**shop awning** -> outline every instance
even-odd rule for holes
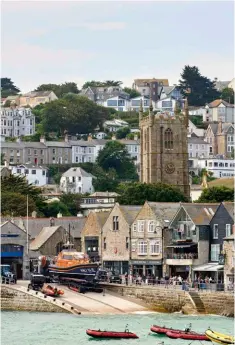
[[[178,244],[167,246],[167,248],[189,248],[195,245],[194,243],[189,243],[191,244]]]
[[[209,263],[199,266],[193,268],[193,271],[210,272],[215,272],[219,270],[221,270],[225,267],[222,265],[217,264],[219,263]]]

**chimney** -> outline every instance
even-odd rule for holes
[[[134,136],[134,140],[137,141],[138,139],[138,135],[136,133]]]
[[[41,135],[40,139],[40,143],[41,143],[45,144],[46,142],[45,136],[43,135]]]
[[[62,214],[60,212],[57,214],[57,218],[62,218]]]
[[[6,159],[4,162],[4,166],[9,169],[9,163]]]
[[[50,219],[50,227],[55,225],[54,218],[52,216]]]
[[[222,132],[222,120],[223,119],[219,118],[218,129],[217,130],[217,134],[221,134]]]
[[[92,141],[93,139],[91,134],[89,134],[87,139],[88,141]]]
[[[114,135],[112,135],[112,140],[116,140],[116,136]]]

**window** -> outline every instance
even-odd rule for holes
[[[44,153],[44,151],[42,150],[40,152],[42,156]]]
[[[106,237],[104,237],[104,250],[108,249],[107,248]]]
[[[32,174],[36,174],[36,170],[32,170]]]
[[[215,245],[211,245],[211,261],[219,261],[220,248],[220,244],[213,244]]]
[[[28,150],[28,155],[32,154],[31,153],[31,150],[29,148]]]
[[[108,100],[107,102],[107,106],[111,106],[112,108],[112,106],[116,107],[117,105],[117,100]]]
[[[138,232],[144,232],[144,224],[145,224],[144,220],[140,220],[139,222],[138,220]]]
[[[230,236],[231,234],[231,224],[226,224],[226,237]]]
[[[212,162],[209,162],[209,167],[212,167]]]
[[[160,253],[160,241],[158,240],[152,240],[150,243],[150,254],[155,255],[161,254]]]
[[[165,149],[168,150],[172,150],[173,148],[173,133],[171,129],[169,127],[165,132],[164,138],[165,140]]]
[[[119,221],[118,216],[113,216],[113,231],[118,231],[119,229]]]
[[[34,150],[34,154],[37,155],[37,150]]]
[[[209,153],[213,153],[213,151],[212,147],[209,147]]]
[[[10,150],[10,156],[14,156],[14,151],[12,150]]]
[[[213,239],[218,239],[218,224],[214,224],[213,231]]]
[[[76,156],[75,160],[77,164],[79,162],[79,158]]]
[[[54,149],[52,149],[52,153],[55,154],[56,152],[56,150]]]
[[[172,101],[162,101],[162,108],[172,108]]]
[[[138,255],[146,255],[147,253],[147,241],[139,241],[138,244]]]
[[[148,232],[154,232],[155,228],[155,226],[154,221],[150,221],[148,225]]]
[[[81,181],[81,176],[80,177],[79,175],[78,180]]]
[[[40,162],[40,164],[43,164],[43,159],[41,159]]]
[[[42,174],[44,177],[45,175],[45,171],[43,169]]]
[[[88,149],[90,154],[91,152],[92,154],[92,149],[91,148]]]
[[[75,177],[73,175],[72,180],[72,182],[75,183]]]
[[[192,148],[192,144],[190,144],[190,151]]]
[[[214,162],[214,167],[218,167],[218,162]]]
[[[20,174],[21,174],[21,169],[17,169],[17,173]]]
[[[137,224],[135,222],[133,225],[133,232],[136,232],[137,230]]]
[[[126,248],[128,251],[129,247],[129,239],[130,238],[126,237]]]

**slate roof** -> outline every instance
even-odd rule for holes
[[[90,147],[95,147],[95,144],[91,141],[78,140],[76,141],[69,141],[69,142],[71,146],[75,146]]]
[[[50,168],[39,165],[36,165],[31,163],[27,163],[25,164],[19,164],[14,167],[18,168],[22,168],[22,167],[26,169],[30,168],[30,169],[34,168],[35,169],[39,169],[50,170],[48,169]]]
[[[210,127],[212,131],[216,136],[218,128],[218,123],[210,123],[208,127],[210,126]],[[228,129],[229,129],[232,124],[233,127],[233,124],[231,123],[222,123],[222,133],[226,133]]]
[[[50,141],[46,141],[45,144],[48,147],[61,147],[70,148],[71,146],[72,145],[68,142]]]
[[[61,226],[68,231],[69,229],[69,224],[72,237],[76,239],[77,238],[81,238],[81,232],[87,218],[85,217],[62,217],[60,218],[54,218],[53,222],[54,226]],[[28,221],[29,227],[29,234],[33,240],[36,236],[38,236],[43,227],[50,227],[50,218],[37,218],[29,217]],[[17,225],[17,226],[25,231],[26,230],[27,218],[25,217],[15,217],[17,218],[13,218],[13,223]],[[11,219],[12,218],[2,217],[1,220],[3,222]]]
[[[156,216],[157,216],[164,221],[165,226],[168,226],[171,221],[179,209],[180,207],[180,203],[176,203],[152,202],[147,202]]]
[[[225,105],[223,106],[234,108],[234,105],[227,102],[221,99],[216,99],[218,100],[215,100],[212,102],[208,104],[209,108],[213,108],[217,107],[221,104]]]
[[[139,86],[143,84],[143,83],[156,82],[162,82],[163,84],[163,86],[169,86],[169,82],[168,79],[161,79],[151,78],[149,79],[135,79],[134,82],[137,86]]]
[[[99,224],[101,228],[103,227],[105,223],[109,216],[110,212],[106,211],[102,211],[100,212],[96,212],[96,216]]]
[[[234,207],[234,202],[222,202],[223,205],[233,220],[234,220],[234,212],[235,214]]]
[[[62,176],[63,177],[70,177],[75,176],[90,177],[94,178],[96,177],[91,174],[82,169],[83,168],[78,167],[74,167],[72,168],[71,168],[65,172]]]
[[[119,206],[122,213],[128,224],[131,225],[136,217],[139,211],[141,210],[142,206],[125,205],[121,205]]]
[[[126,145],[138,145],[140,144],[140,140],[133,140],[123,139],[119,139],[121,140],[116,140],[119,142]]]
[[[168,95],[174,90],[175,86],[163,86],[163,91],[164,91],[166,95]]]
[[[46,241],[61,227],[59,226],[53,226],[49,227],[44,227],[38,235],[30,244],[30,250],[36,251],[34,250],[39,250]]]
[[[194,223],[196,225],[209,225],[211,220],[215,213],[219,205],[220,204],[210,203],[203,204],[197,203],[181,203],[181,204],[187,213]]]
[[[100,198],[105,197],[117,197],[121,195],[115,192],[96,192],[92,194],[88,197],[98,197],[96,198],[102,197]]]
[[[209,145],[209,143],[205,141],[201,138],[196,136],[196,135],[192,136],[188,138],[188,143],[191,144],[204,144]]]
[[[33,91],[29,92],[23,95],[23,96],[34,97],[43,97],[48,96],[54,91]]]

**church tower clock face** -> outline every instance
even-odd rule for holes
[[[171,162],[170,162],[166,164],[165,167],[165,172],[169,174],[170,174],[174,173],[175,169],[175,167],[173,163]]]

